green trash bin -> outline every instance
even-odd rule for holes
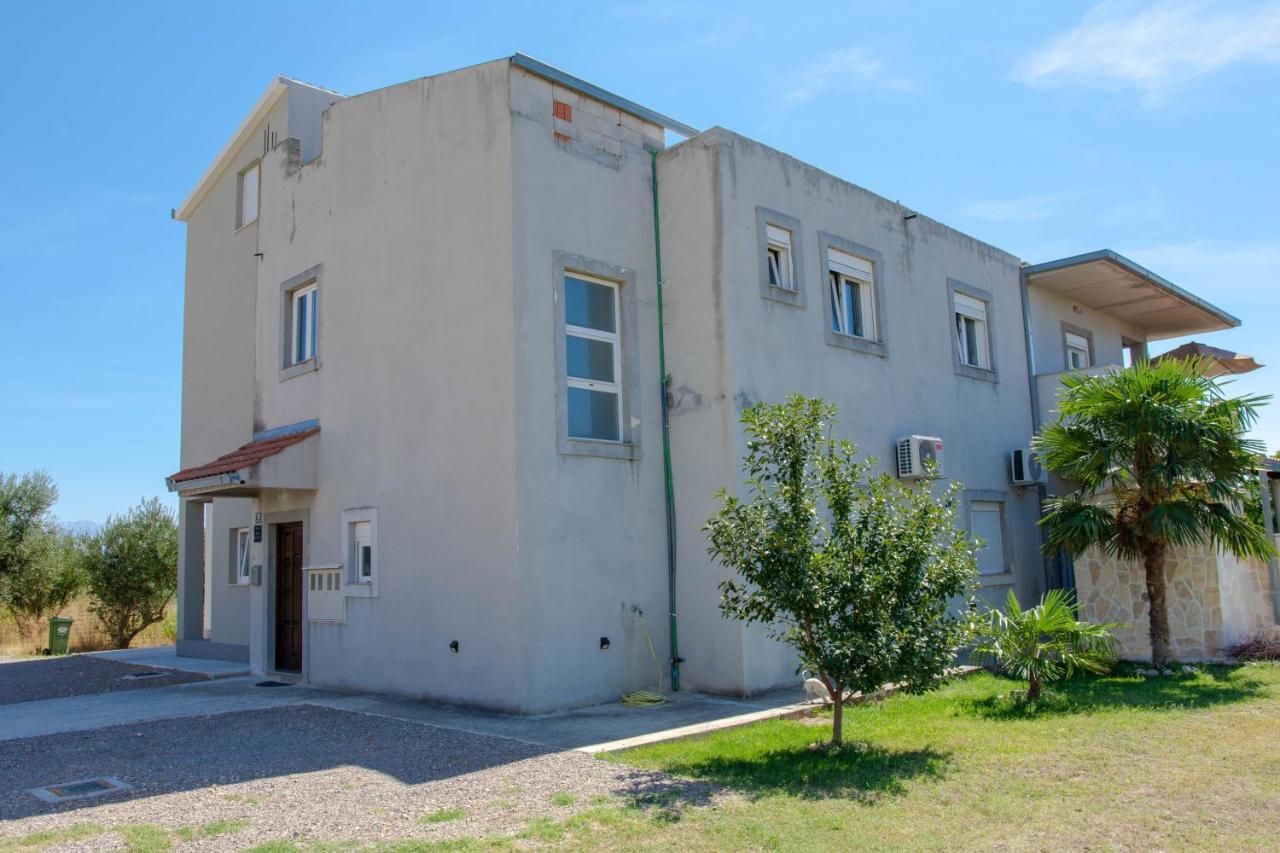
[[[48,651],[52,655],[64,655],[68,654],[70,631],[74,620],[64,617],[49,617]]]

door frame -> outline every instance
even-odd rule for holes
[[[306,529],[301,521],[271,524],[271,533],[276,550],[274,566],[276,592],[272,616],[275,636],[271,656],[276,671],[302,673],[303,665],[304,632],[306,623],[305,600]],[[281,595],[283,572],[279,557],[279,542],[286,528],[297,531],[296,556],[299,564],[293,581],[296,585],[292,597],[297,599],[298,644],[296,669],[284,666],[280,661],[284,650],[280,649],[282,617],[281,611],[286,606]]]
[[[301,521],[303,528],[303,566],[307,566],[311,551],[310,537],[311,533],[310,508],[283,511],[263,513],[264,554],[262,588],[265,593],[262,598],[262,606],[258,623],[262,628],[262,645],[260,650],[255,649],[253,659],[259,662],[259,668],[262,673],[278,672],[275,666],[276,636],[276,599],[278,591],[277,578],[276,532],[277,525]],[[309,627],[306,610],[307,604],[304,589],[302,632],[302,660],[301,681],[307,682],[309,669]]]

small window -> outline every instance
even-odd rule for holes
[[[1065,332],[1066,369],[1071,370],[1081,370],[1091,367],[1090,350],[1090,342],[1086,337],[1070,332]]]
[[[314,282],[294,290],[291,296],[292,318],[291,364],[301,364],[315,358],[317,338],[317,304],[318,288]]]
[[[565,345],[568,418],[568,434],[570,438],[617,442],[622,441],[622,372],[619,327],[619,289],[616,283],[570,271],[564,278]]]
[[[249,583],[250,579],[251,544],[252,540],[250,528],[241,528],[236,531],[235,566],[234,580],[236,584],[244,585]]]
[[[360,521],[352,524],[351,539],[353,545],[351,559],[354,574],[353,581],[359,583],[370,583],[373,576],[373,545],[370,521]]]
[[[767,258],[769,281],[770,286],[789,291],[796,291],[795,273],[792,249],[792,235],[790,231],[770,224],[767,228]]]
[[[955,328],[959,357],[962,364],[981,369],[990,369],[991,364],[990,360],[986,302],[958,292],[954,294],[955,316]]]
[[[876,340],[874,293],[872,265],[868,261],[829,247],[828,252],[829,280],[829,295],[832,312],[832,330],[840,334],[872,341]]]
[[[257,220],[259,205],[260,164],[256,163],[239,174],[237,192],[238,206],[236,228],[241,228]]]
[[[970,506],[970,523],[972,536],[983,540],[983,547],[976,553],[976,558],[979,574],[984,576],[1002,574],[1008,571],[1005,561],[1003,507],[999,501],[973,501]]]

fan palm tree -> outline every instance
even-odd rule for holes
[[[1043,427],[1033,446],[1042,465],[1076,485],[1076,491],[1050,501],[1042,522],[1047,528],[1045,552],[1052,555],[1060,548],[1074,559],[1092,546],[1123,560],[1142,560],[1145,572],[1153,666],[1163,667],[1171,655],[1166,599],[1165,560],[1169,547],[1211,544],[1246,558],[1264,558],[1275,552],[1261,525],[1242,511],[1241,499],[1253,476],[1264,446],[1244,437],[1268,396],[1228,397],[1205,372],[1199,359],[1139,362],[1130,368],[1102,375],[1069,374],[1063,378],[1059,420]]]
[[[976,631],[979,638],[973,652],[974,657],[994,663],[1000,670],[1028,681],[1027,699],[1032,702],[1040,697],[1042,686],[1081,671],[1099,674],[1107,672],[1117,656],[1117,643],[1113,633],[1115,624],[1093,624],[1076,620],[1073,594],[1060,589],[1046,591],[1039,605],[1023,611],[1012,590],[1008,592],[1004,613],[993,609]]]

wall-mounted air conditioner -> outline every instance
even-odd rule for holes
[[[940,438],[920,435],[913,435],[898,438],[896,452],[898,476],[904,479],[915,479],[930,476],[940,476],[944,473],[943,456],[943,442]],[[929,470],[929,463],[932,463],[932,470]]]
[[[1025,486],[1039,484],[1042,479],[1042,470],[1032,450],[1028,448],[1018,448],[1011,451],[1009,461],[1009,474],[1011,484],[1015,486]]]

